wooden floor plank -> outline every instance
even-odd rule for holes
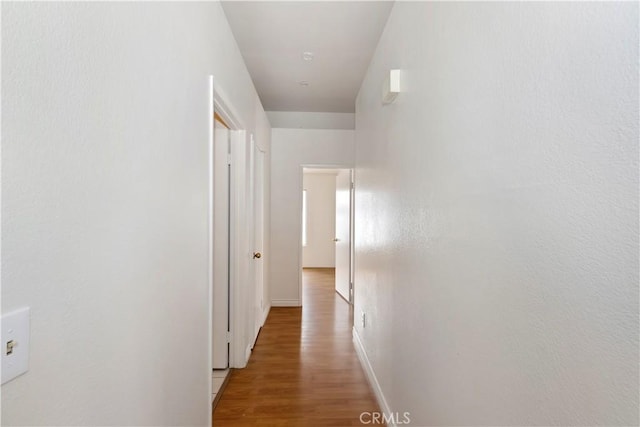
[[[353,347],[351,330],[353,315],[350,305],[337,295],[334,289],[334,269],[305,269],[303,273],[303,308],[287,307],[272,307],[246,369],[234,370],[214,412],[213,425],[219,427],[267,426],[272,427],[338,427],[361,426],[360,417],[361,412],[380,411]]]

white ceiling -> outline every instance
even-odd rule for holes
[[[338,112],[347,113],[354,112],[355,99],[373,53],[393,5],[393,1],[222,1],[223,7],[265,110],[274,111]],[[313,52],[313,61],[304,61],[302,52]],[[308,86],[299,85],[298,81],[308,81]]]

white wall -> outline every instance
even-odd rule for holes
[[[335,244],[333,240],[335,236],[336,201],[336,173],[313,173],[303,172],[303,188],[307,193],[307,244],[303,248],[302,267],[335,268]]]
[[[351,113],[312,112],[276,111],[267,111],[266,113],[273,128],[292,128],[315,129],[354,129],[355,125],[355,114]]]
[[[2,386],[2,425],[210,425],[207,225],[208,151],[208,75],[214,73],[218,87],[224,89],[237,114],[251,132],[269,133],[266,118],[256,124],[257,117],[264,114],[219,3],[2,3],[2,246],[2,312],[25,306],[32,307],[30,372]]]
[[[638,425],[638,3],[498,3],[396,2],[363,84],[356,105],[356,244],[355,314],[367,313],[367,328],[356,327],[390,409],[410,412],[413,425]],[[403,69],[402,92],[394,104],[383,107],[380,100],[384,73],[393,68]]]
[[[271,167],[270,260],[271,267],[269,279],[272,305],[301,305],[299,284],[301,261],[300,256],[301,246],[302,166],[332,166],[349,168],[353,166],[354,146],[354,132],[350,130],[322,130],[280,129],[272,128]]]

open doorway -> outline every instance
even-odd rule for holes
[[[249,169],[249,152],[254,144],[253,135],[247,134],[243,125],[226,102],[214,88],[214,78],[210,77],[209,192],[209,255],[210,355],[212,374],[210,385],[213,407],[228,378],[230,369],[244,367],[248,359],[249,345],[253,343],[250,331],[253,327],[255,312],[254,303],[256,299],[252,260],[245,255],[253,245],[249,238],[258,238],[263,231],[254,231],[254,210],[263,210],[263,196],[259,197],[260,203],[249,205],[248,201],[255,197],[252,179],[258,180],[259,176]],[[258,155],[256,162],[260,167],[263,163]]]
[[[214,102],[212,114],[212,133],[210,155],[210,219],[211,241],[210,272],[212,303],[211,319],[212,323],[211,350],[212,375],[211,382],[211,391],[212,407],[215,407],[229,378],[231,355],[231,329],[233,312],[231,302],[234,290],[232,275],[232,266],[234,259],[232,248],[235,224],[233,206],[235,194],[232,164],[231,160],[234,135],[237,131],[237,126],[233,124],[233,118],[220,106],[220,100],[214,95]]]
[[[303,286],[305,272],[314,271],[332,277],[333,285],[336,293],[349,304],[353,304],[353,258],[352,254],[353,230],[353,171],[347,168],[333,168],[303,167],[301,249],[301,287]],[[305,292],[300,288],[300,295],[304,298]]]

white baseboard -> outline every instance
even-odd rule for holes
[[[261,325],[264,326],[265,323],[269,313],[271,307],[270,305],[265,308],[264,308],[261,321]]]
[[[298,299],[275,299],[271,301],[271,306],[274,307],[300,307],[302,302]]]
[[[247,365],[251,355],[251,351],[252,349],[251,344],[249,344],[246,349],[245,352],[245,366]]]
[[[380,408],[383,413],[388,415],[391,414],[391,410],[385,398],[374,372],[357,331],[354,326],[352,331],[354,346],[360,363],[364,370],[370,385],[373,390]],[[388,427],[396,427],[396,424],[388,424]]]

